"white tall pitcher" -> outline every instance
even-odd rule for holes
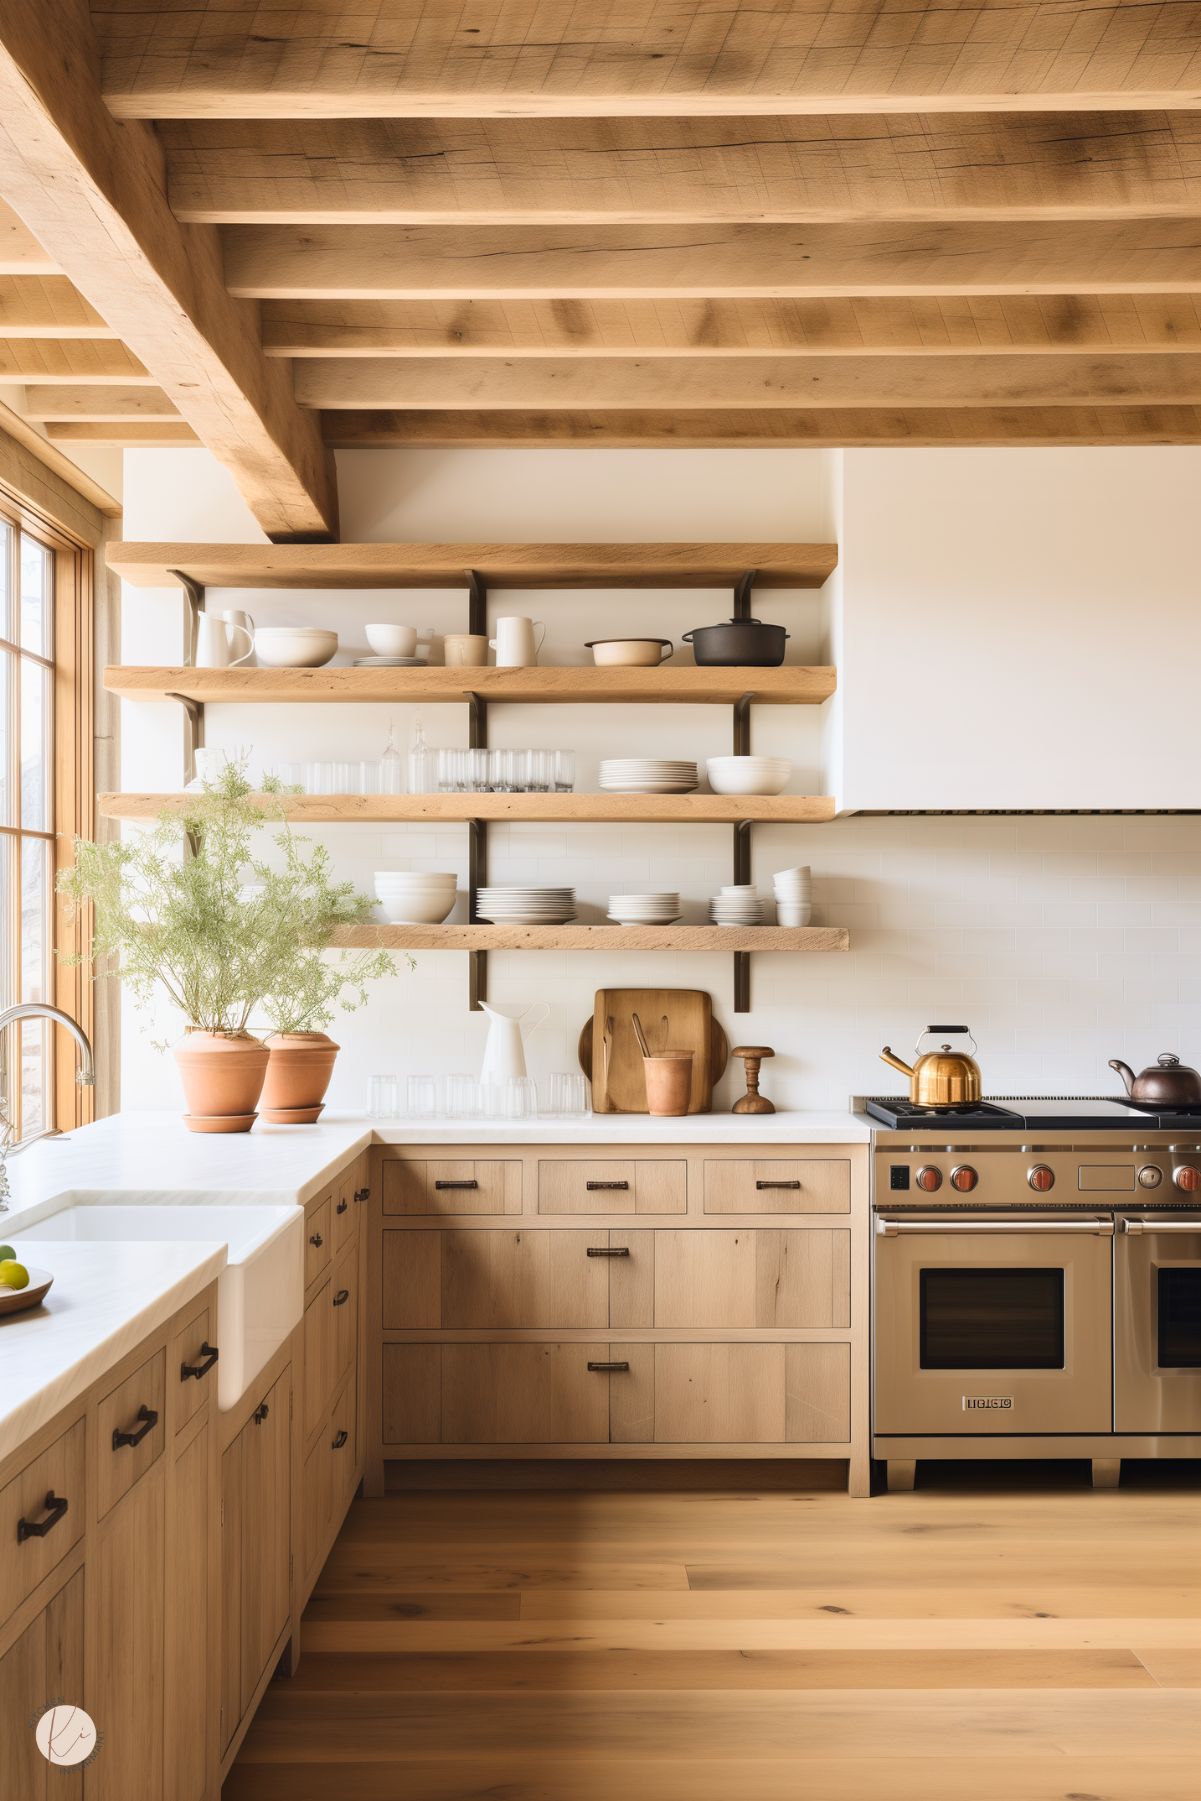
[[[522,1033],[523,1024],[531,1034],[549,1016],[550,1008],[544,1003],[514,1010],[502,1009],[481,1001],[481,1008],[488,1016],[490,1022],[481,1069],[481,1081],[495,1081],[523,1077],[527,1074]],[[541,1007],[538,1018],[530,1022],[530,1014]]]

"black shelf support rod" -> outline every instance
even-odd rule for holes
[[[469,919],[472,924],[478,924],[478,889],[488,881],[488,829],[486,820],[476,818],[469,825]],[[487,589],[482,574],[470,568],[466,572],[468,584],[468,629],[471,634],[487,635]],[[469,969],[469,1010],[479,1012],[482,1001],[487,1000],[487,951],[472,951],[468,953]],[[469,749],[484,749],[488,748],[488,727],[487,702],[478,694],[472,693],[469,698]]]
[[[752,821],[743,819],[733,826],[733,883],[749,883],[752,878]],[[749,755],[751,747],[751,722],[750,709],[755,695],[745,692],[733,706],[732,750],[734,755]],[[734,952],[734,1009],[736,1013],[748,1013],[751,1007],[750,952]],[[755,571],[742,578],[736,596],[736,609],[741,595],[748,610],[742,616],[749,616],[749,594]]]

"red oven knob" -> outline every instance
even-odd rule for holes
[[[935,1192],[941,1187],[943,1178],[940,1170],[932,1166],[923,1166],[917,1170],[915,1180],[918,1187],[926,1192]]]
[[[1187,1193],[1196,1193],[1201,1186],[1201,1172],[1196,1165],[1184,1164],[1176,1167],[1173,1173],[1173,1180],[1178,1189]]]
[[[951,1185],[960,1193],[967,1193],[972,1191],[977,1187],[979,1179],[977,1170],[971,1166],[962,1165],[954,1168],[951,1173],[950,1178]]]
[[[1049,1191],[1054,1185],[1055,1177],[1053,1170],[1044,1164],[1037,1164],[1029,1170],[1027,1178],[1029,1186],[1034,1190],[1041,1193]]]

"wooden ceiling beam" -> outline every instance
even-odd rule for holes
[[[224,228],[226,280],[233,294],[249,298],[605,298],[866,295],[1000,293],[1196,292],[1201,286],[1201,219],[1190,220],[1023,223],[631,226],[627,227],[235,226]]]
[[[1041,404],[1201,403],[1201,356],[963,356],[953,357],[714,357],[575,359],[473,359],[309,360],[296,364],[296,394],[303,405],[328,409],[404,408],[424,411],[513,409],[576,410],[818,408],[864,406],[995,406]]]
[[[730,119],[166,121],[159,130],[167,152],[170,202],[179,219],[210,223],[525,223],[721,221],[782,222],[850,219],[1076,217],[1095,214],[1176,217],[1201,215],[1201,113],[859,115]]]
[[[23,220],[8,204],[0,199],[0,276],[53,276],[57,271],[57,265],[52,257],[29,229]]]
[[[652,115],[1137,108],[1197,105],[1201,90],[1201,8],[1192,0],[925,0],[707,0],[593,0],[507,0],[505,5],[446,5],[437,0],[374,0],[368,8],[333,0],[239,9],[226,0],[94,0],[94,14],[104,53],[103,89],[114,114],[128,118]]]
[[[331,461],[315,425],[292,400],[288,371],[261,354],[256,309],[233,301],[222,283],[220,243],[213,228],[180,226],[167,205],[161,148],[150,126],[117,124],[102,104],[94,70],[95,48],[85,0],[5,0],[0,12],[0,189],[45,250],[150,371],[214,455],[228,467],[265,533],[283,538],[336,532],[336,492]]]
[[[24,413],[27,418],[37,421],[88,421],[105,422],[152,418],[159,419],[180,417],[171,400],[161,391],[152,387],[127,386],[123,387],[48,385],[29,384],[24,389]]]
[[[26,338],[72,340],[114,340],[116,334],[64,276],[15,275],[0,278],[0,337],[7,339]]]
[[[52,443],[69,445],[89,445],[96,448],[171,447],[197,445],[199,441],[193,429],[182,420],[163,419],[154,421],[130,420],[98,422],[74,419],[70,421],[46,421],[47,434]]]
[[[1009,295],[843,299],[575,301],[406,300],[344,301],[281,300],[263,303],[264,346],[270,355],[291,357],[470,356],[563,356],[746,355],[1036,353],[1076,351],[1136,353],[1201,351],[1201,295]]]
[[[817,410],[578,412],[329,412],[322,415],[328,443],[337,448],[591,448],[805,448],[1171,444],[1201,444],[1201,406],[1101,406],[974,408],[856,408]]]
[[[155,386],[153,378],[123,345],[115,342],[25,338],[8,339],[0,336],[0,382],[127,384]]]

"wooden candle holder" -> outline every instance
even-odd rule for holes
[[[769,1047],[736,1047],[731,1054],[744,1060],[747,1091],[733,1106],[734,1114],[771,1114],[776,1110],[772,1102],[759,1093],[759,1079],[761,1063],[774,1057],[774,1050]]]

